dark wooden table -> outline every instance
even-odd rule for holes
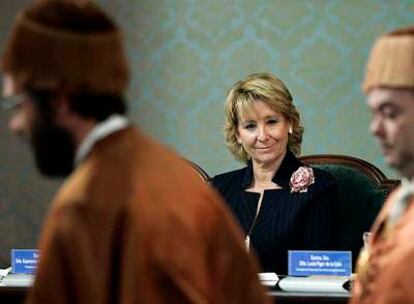
[[[337,293],[304,293],[276,291],[269,291],[268,295],[275,299],[275,303],[279,304],[288,303],[292,304],[293,303],[326,303],[324,304],[331,303],[347,303],[349,299],[349,294]],[[22,304],[28,289],[27,287],[0,287],[0,303],[15,304]]]
[[[296,303],[298,304],[303,303],[313,303],[336,304],[341,303],[345,304],[349,301],[350,297],[350,293],[325,293],[305,292],[301,293],[297,292],[272,291],[271,291],[267,294],[275,299],[275,304],[291,303],[289,304]]]
[[[24,302],[24,300],[26,293],[28,289],[27,287],[0,287],[0,303],[15,304],[19,303],[19,304]]]

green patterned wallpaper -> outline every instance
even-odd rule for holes
[[[102,0],[98,2],[116,18],[124,30],[133,76],[128,94],[131,120],[147,132],[175,149],[185,157],[197,162],[211,175],[241,166],[230,155],[224,146],[222,133],[223,105],[227,90],[233,83],[251,73],[261,71],[269,71],[281,77],[290,89],[301,114],[305,128],[303,154],[318,153],[333,153],[353,155],[373,162],[389,175],[394,175],[384,164],[378,148],[368,132],[369,115],[360,88],[364,65],[371,45],[376,36],[395,27],[412,24],[414,20],[414,1],[386,1],[354,0],[342,1],[314,0],[310,1],[290,0],[281,1],[225,0]],[[59,183],[41,178],[34,169],[29,151],[26,146],[6,132],[7,122],[5,113],[0,113],[0,267],[9,264],[9,248],[33,247],[50,199]],[[9,30],[12,17],[18,8],[31,0],[1,0],[0,5],[0,50]]]
[[[369,116],[360,87],[364,66],[370,46],[377,35],[398,26],[407,25],[414,22],[414,1],[329,1],[325,0],[303,1],[296,0],[270,1],[179,0],[175,1],[162,0],[120,1],[100,0],[101,4],[112,12],[125,30],[134,76],[129,93],[133,120],[149,133],[173,147],[186,157],[198,163],[212,175],[240,166],[225,149],[222,135],[223,105],[227,90],[235,82],[253,72],[269,71],[281,77],[290,89],[301,113],[305,128],[303,153],[334,153],[354,155],[371,161],[392,176],[392,172],[385,167],[378,148],[368,133],[368,122]]]

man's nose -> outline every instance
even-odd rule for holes
[[[18,111],[18,112],[13,113],[9,120],[8,126],[10,131],[16,135],[20,136],[25,135],[26,135],[27,131],[27,121],[23,112],[22,111]]]
[[[384,135],[384,129],[383,120],[379,117],[373,117],[371,121],[369,129],[372,134],[376,137],[382,138]]]

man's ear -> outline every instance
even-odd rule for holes
[[[15,79],[9,74],[4,74],[3,79],[3,89],[2,93],[3,97],[9,97],[16,94],[17,92],[17,87]]]

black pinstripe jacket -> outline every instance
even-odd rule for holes
[[[251,234],[251,248],[257,253],[263,272],[275,272],[279,274],[287,274],[287,250],[326,250],[337,249],[336,240],[336,226],[338,222],[337,205],[337,186],[335,180],[328,172],[314,168],[315,183],[309,186],[307,192],[301,193],[297,192],[291,193],[289,183],[291,176],[299,167],[304,165],[288,150],[282,163],[272,180],[274,182],[282,187],[283,189],[265,190],[261,210]],[[212,180],[212,184],[224,198],[238,220],[245,233],[250,229],[256,210],[259,197],[259,193],[246,192],[245,189],[251,184],[253,176],[252,163],[248,161],[248,167],[215,176]]]

